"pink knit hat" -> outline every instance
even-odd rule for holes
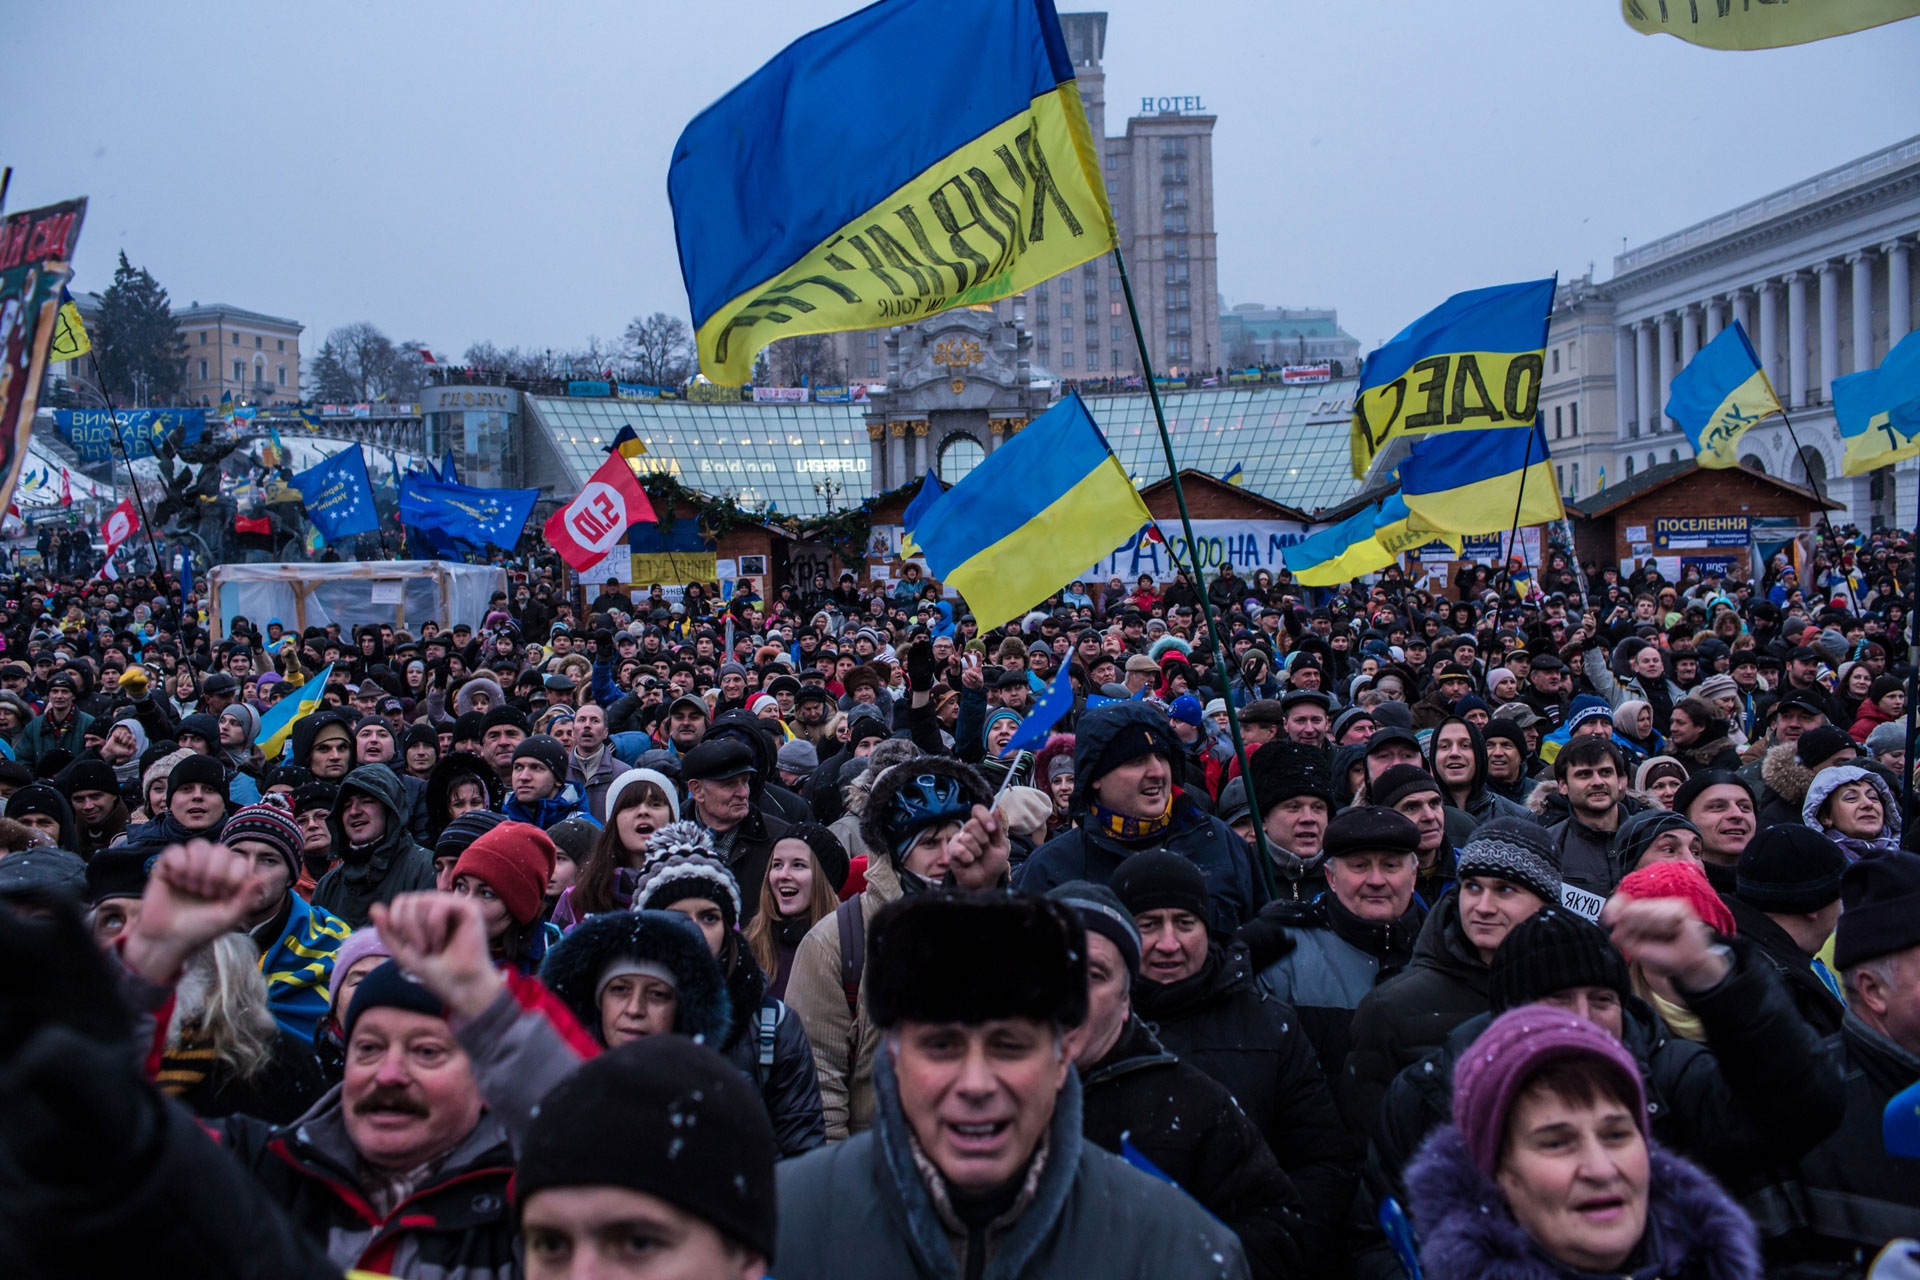
[[[1617,1070],[1633,1089],[1633,1114],[1644,1138],[1647,1134],[1646,1106],[1643,1082],[1634,1058],[1610,1033],[1591,1021],[1551,1006],[1535,1004],[1516,1007],[1495,1019],[1455,1065],[1453,1084],[1453,1118],[1478,1169],[1492,1177],[1502,1152],[1509,1112],[1521,1087],[1550,1062],[1581,1057],[1600,1059]]]
[[[392,953],[375,928],[369,925],[354,931],[340,945],[334,953],[333,964],[329,979],[329,1004],[337,1006],[340,982],[357,961],[368,956],[391,957]],[[336,1008],[336,1013],[344,1018],[345,1008]]]

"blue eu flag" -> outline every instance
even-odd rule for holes
[[[509,551],[516,545],[539,494],[538,489],[508,490],[479,488],[439,482],[418,474],[406,477],[400,485],[399,510],[401,523],[420,529],[430,543],[436,543],[435,534],[476,545],[487,544]]]
[[[378,529],[378,520],[362,447],[356,445],[293,477],[291,483],[301,494],[309,518],[320,534],[329,542]]]

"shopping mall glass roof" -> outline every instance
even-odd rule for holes
[[[1355,379],[1317,385],[1195,390],[1162,395],[1179,466],[1223,477],[1239,465],[1243,486],[1263,497],[1310,513],[1342,502],[1358,488],[1350,473],[1349,426]],[[1139,487],[1164,479],[1167,468],[1148,396],[1132,395],[1087,398],[1088,408]]]
[[[648,449],[647,466],[670,470],[686,484],[707,494],[730,494],[745,505],[769,504],[781,514],[813,515],[856,504],[871,491],[870,448],[861,405],[708,404],[530,396],[528,400],[556,450],[581,484],[605,460],[607,447],[623,425],[631,424]],[[1349,473],[1348,421],[1355,382],[1345,381],[1310,386],[1180,391],[1162,396],[1180,466],[1224,476],[1238,465],[1246,488],[1271,500],[1309,512],[1339,504],[1358,488]],[[1086,404],[1138,486],[1165,478],[1166,466],[1147,395],[1089,396]]]

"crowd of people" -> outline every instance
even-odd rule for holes
[[[1440,594],[1393,570],[1334,590],[1299,588],[1284,573],[1071,584],[1025,617],[987,629],[912,563],[885,585],[821,577],[769,591],[564,589],[551,568],[529,563],[478,619],[309,626],[207,613],[161,580],[12,579],[0,624],[0,985],[0,1253],[20,1277],[147,1269],[200,1276],[1042,1277],[1847,1277],[1916,1265],[1899,1241],[1920,1235],[1920,1126],[1882,1123],[1890,1101],[1920,1080],[1920,856],[1908,851],[1907,647],[1915,557],[1902,537],[1842,533],[1800,581],[1776,562],[1754,583],[1571,564],[1469,566]]]

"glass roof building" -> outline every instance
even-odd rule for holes
[[[691,488],[788,515],[812,516],[857,504],[872,492],[871,449],[862,405],[648,402],[528,395],[526,427],[539,432],[566,474],[552,477],[557,487],[577,489],[605,459],[607,448],[623,425],[631,425],[648,449],[642,468],[670,471]],[[1351,379],[1327,384],[1213,389],[1166,393],[1163,399],[1180,466],[1224,477],[1238,465],[1245,489],[1274,501],[1309,512],[1337,505],[1358,490],[1349,472],[1348,425],[1355,382]],[[1139,488],[1164,478],[1167,470],[1148,395],[1089,396],[1088,407]]]

